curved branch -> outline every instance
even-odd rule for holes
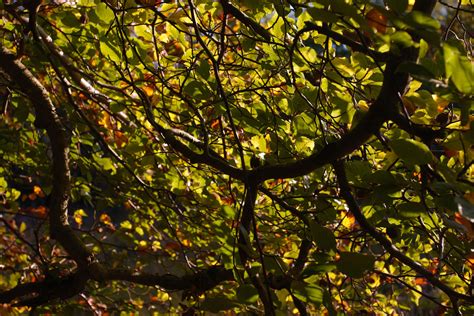
[[[402,263],[406,265],[428,280],[431,284],[444,292],[451,298],[461,299],[474,304],[474,297],[457,292],[442,282],[433,274],[424,268],[417,262],[407,256],[394,246],[389,239],[375,229],[368,221],[361,211],[356,201],[351,192],[344,168],[343,162],[339,161],[334,164],[334,167],[340,189],[340,195],[346,202],[349,209],[361,227],[378,242],[385,248],[385,250]]]
[[[276,178],[292,178],[305,175],[325,165],[333,162],[349,154],[361,146],[370,139],[373,135],[377,134],[383,123],[398,113],[399,94],[403,94],[409,81],[408,74],[397,73],[396,70],[401,62],[405,60],[404,58],[395,58],[387,63],[384,75],[384,79],[381,91],[366,115],[362,119],[359,124],[340,139],[327,145],[320,151],[306,158],[291,163],[261,167],[253,171],[254,175],[259,182]],[[409,58],[416,58],[415,52],[411,50],[406,52]]]
[[[15,55],[11,53],[3,47],[0,48],[0,67],[19,87],[21,91],[27,95],[34,107],[36,115],[35,125],[39,128],[45,128],[51,143],[51,148],[53,156],[52,167],[52,183],[53,185],[49,207],[50,236],[57,241],[76,262],[79,266],[86,267],[92,264],[94,260],[91,253],[80,239],[73,232],[67,220],[67,211],[69,200],[71,186],[70,181],[68,137],[66,135],[65,129],[58,116],[55,108],[45,88],[20,61],[15,59]]]

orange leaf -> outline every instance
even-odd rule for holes
[[[425,278],[419,277],[418,276],[415,280],[415,284],[418,285],[424,285],[428,284],[428,282]]]
[[[41,188],[41,187],[35,185],[33,188],[33,191],[38,197],[43,198],[45,197],[45,195],[42,189]]]
[[[154,91],[154,87],[152,85],[148,85],[148,86],[143,87],[143,89],[147,96],[150,97],[153,95]]]
[[[471,253],[466,256],[466,262],[468,266],[472,269],[474,268],[474,253]]]
[[[462,225],[466,230],[466,234],[469,239],[474,239],[474,231],[473,224],[467,219],[458,212],[457,211],[454,215],[454,221]]]
[[[43,219],[47,217],[48,211],[48,210],[45,206],[41,205],[35,208],[32,208],[30,212],[37,216],[38,217]]]
[[[123,132],[119,131],[114,131],[114,136],[115,142],[119,148],[121,148],[125,146],[128,142],[128,138]]]
[[[374,29],[378,32],[384,34],[386,33],[387,25],[387,18],[378,10],[374,8],[373,8],[365,16],[369,26]]]
[[[445,156],[449,158],[456,157],[458,156],[458,151],[453,149],[450,149],[445,147],[443,148],[444,154]]]
[[[235,201],[232,196],[226,196],[228,197],[223,197],[221,198],[223,206],[224,205],[232,205],[236,202]]]
[[[439,113],[443,112],[446,107],[451,103],[445,99],[442,98],[437,96],[438,95],[434,95],[432,96],[437,105],[437,109]]]
[[[179,243],[175,241],[171,241],[167,242],[164,248],[168,250],[174,250],[176,251],[180,249],[181,248]]]
[[[182,45],[176,40],[172,40],[168,42],[164,45],[167,54],[172,56],[181,57],[184,53],[184,49]]]
[[[213,129],[217,129],[219,126],[219,119],[214,119],[211,123],[211,128]]]

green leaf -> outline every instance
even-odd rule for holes
[[[236,292],[236,296],[239,302],[245,304],[251,304],[255,303],[258,299],[258,293],[256,289],[251,285],[249,285],[245,284],[247,285],[242,285],[237,288]]]
[[[371,255],[359,253],[349,252],[340,252],[340,259],[336,263],[338,270],[347,275],[354,278],[359,278],[363,277],[365,271],[371,270],[374,266],[375,258]]]
[[[394,33],[390,36],[391,43],[392,42],[399,45],[403,47],[410,47],[414,45],[414,42],[412,38],[408,32],[402,31],[398,31]]]
[[[210,76],[210,66],[207,60],[202,60],[199,65],[196,69],[197,73],[203,78],[207,80]]]
[[[357,186],[366,187],[368,184],[365,178],[370,175],[372,171],[371,166],[367,161],[352,160],[354,161],[349,161],[345,164],[347,175],[348,181],[353,184]]]
[[[423,29],[434,30],[438,30],[440,27],[440,23],[435,19],[419,11],[411,11],[406,17],[405,21],[415,29],[419,28]],[[394,0],[397,1],[399,0]]]
[[[103,24],[109,24],[114,18],[114,13],[110,8],[109,9],[105,3],[100,3],[96,6],[95,11],[95,13],[99,19]]]
[[[111,173],[115,173],[116,168],[111,158],[105,157],[101,158],[103,157],[94,156],[94,159],[98,165],[102,167],[103,170],[109,171],[109,170],[113,172]]]
[[[297,298],[306,303],[310,302],[316,304],[321,304],[323,301],[324,289],[316,285],[307,283],[302,281],[293,281],[291,284],[291,288],[292,292]]]
[[[433,156],[429,148],[424,144],[418,141],[410,139],[398,139],[390,141],[389,145],[400,158],[410,165],[420,165],[427,164],[433,161]]]
[[[412,29],[414,33],[415,33],[427,41],[430,45],[438,46],[440,41],[439,31],[440,25],[439,21],[421,12],[417,11],[412,11],[403,16],[401,20]]]
[[[449,80],[450,77],[456,88],[461,92],[465,94],[472,95],[474,92],[474,65],[466,56],[462,56],[458,49],[454,46],[446,42],[443,45],[444,60],[446,72],[446,76]]]
[[[127,230],[131,230],[132,228],[132,223],[131,225],[130,221],[127,220],[127,221],[122,222],[120,225],[120,227]]]
[[[361,15],[356,10],[355,11],[353,6],[345,2],[347,1],[341,0],[318,0],[317,2],[321,4],[325,7],[330,7],[330,10],[336,12],[345,16],[346,17],[350,17],[357,21],[359,25],[364,23],[365,21]]]
[[[263,152],[263,153],[267,151],[266,148],[266,140],[264,136],[262,135],[256,135],[251,138],[251,143],[259,152]]]
[[[189,95],[195,98],[201,99],[209,97],[209,90],[206,86],[205,84],[200,81],[194,80],[189,80],[185,86],[183,90],[185,92]]]
[[[298,152],[305,152],[309,153],[313,150],[314,146],[314,141],[304,136],[300,136],[302,137],[297,137],[296,140],[295,146]]]
[[[311,238],[317,245],[317,246],[323,250],[329,250],[336,249],[336,240],[333,232],[329,229],[315,222],[310,222],[310,226]]]
[[[72,12],[66,11],[61,19],[61,23],[62,22],[64,26],[71,27],[77,27],[80,25],[80,21],[79,20]]]
[[[227,205],[223,205],[225,206],[222,206],[222,211],[224,216],[229,219],[234,219],[235,217],[235,208],[232,207]]]
[[[104,56],[109,58],[113,61],[118,63],[121,62],[121,55],[119,51],[117,51],[117,49],[109,44],[109,43],[105,41],[101,41],[100,44],[100,50]]]
[[[112,102],[110,105],[110,109],[112,113],[117,113],[125,110],[126,108],[126,106],[122,103]]]

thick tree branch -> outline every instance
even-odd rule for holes
[[[38,306],[57,299],[67,299],[76,295],[82,292],[89,278],[88,273],[83,270],[79,270],[64,277],[48,276],[43,281],[20,284],[8,291],[0,293],[0,303],[10,303],[13,301],[18,301],[14,304],[17,306],[29,306],[31,307]]]
[[[238,250],[241,263],[244,267],[249,275],[252,283],[256,289],[263,304],[266,315],[274,315],[275,313],[269,289],[266,285],[268,281],[265,272],[263,260],[262,261],[262,266],[263,270],[261,276],[251,270],[249,266],[247,266],[248,260],[250,258],[253,251],[250,239],[251,224],[254,223],[255,228],[255,223],[254,210],[258,191],[257,186],[258,184],[254,181],[250,180],[246,183],[245,190],[245,197],[240,218],[240,223],[238,233]],[[255,238],[258,244],[258,238],[256,235]],[[257,234],[256,230],[254,228],[254,234]],[[260,255],[262,259],[262,254],[260,251]]]
[[[107,273],[106,278],[108,280],[117,280],[126,281],[138,284],[153,286],[158,286],[169,291],[182,290],[195,291],[195,294],[199,295],[221,283],[227,281],[233,281],[234,279],[233,271],[224,268],[220,266],[214,266],[196,273],[179,277],[171,274],[159,275],[144,273],[134,273],[128,270],[112,270]]]
[[[186,135],[188,133],[182,132],[182,133],[175,129],[168,129],[159,124],[156,120],[153,113],[152,106],[148,98],[141,90],[137,90],[143,101],[147,119],[157,132],[161,134],[166,143],[186,158],[190,160],[191,163],[203,163],[216,169],[236,179],[244,181],[247,177],[247,172],[241,169],[236,168],[228,164],[224,159],[219,156],[214,156],[212,152],[206,153],[206,150],[202,153],[198,153],[194,151],[176,137],[178,136],[189,140],[190,137]],[[196,141],[191,141],[197,145]]]
[[[165,290],[172,291],[176,291],[181,290],[185,291],[185,295],[199,295],[223,282],[234,280],[233,271],[224,268],[220,266],[214,266],[196,273],[182,276],[181,277],[169,274],[160,275],[145,273],[136,273],[131,270],[119,269],[113,269],[104,274],[103,281],[125,281],[148,286],[157,286]],[[15,305],[20,306],[37,306],[56,299],[66,299],[81,293],[83,291],[87,281],[90,280],[88,272],[80,269],[66,276],[48,276],[42,281],[20,284],[10,290],[0,293],[0,303],[10,303],[16,301]]]
[[[304,159],[289,163],[280,165],[266,166],[256,169],[253,175],[260,182],[268,179],[283,178],[291,178],[304,175],[327,164],[335,161],[354,151],[368,141],[372,135],[376,134],[384,122],[398,116],[399,112],[399,96],[404,94],[408,84],[409,78],[408,74],[397,72],[399,65],[403,62],[416,60],[417,54],[416,49],[410,48],[404,48],[399,56],[391,56],[386,65],[384,73],[384,79],[381,90],[374,103],[358,125],[339,140],[327,145],[320,151]],[[436,2],[433,0],[418,0],[413,8],[426,14],[430,14]]]
[[[445,133],[442,129],[435,130],[429,127],[417,124],[411,122],[409,118],[406,117],[401,114],[397,114],[390,119],[395,123],[402,129],[411,134],[421,138],[425,143],[431,143],[434,139],[439,138],[443,138]]]
[[[53,156],[52,167],[52,183],[53,185],[49,207],[50,234],[52,238],[57,240],[70,256],[76,261],[79,266],[86,267],[90,265],[94,261],[92,255],[81,240],[75,235],[68,223],[67,214],[70,192],[69,150],[68,145],[68,138],[54,106],[46,90],[42,85],[26,67],[19,61],[15,59],[15,55],[9,52],[3,47],[0,48],[0,68],[19,86],[20,90],[28,96],[34,107],[36,115],[35,126],[46,129],[51,142],[51,148]]]
[[[246,186],[246,190],[244,203],[241,214],[240,219],[238,243],[239,253],[242,266],[245,265],[249,257],[249,253],[251,245],[249,244],[250,240],[249,237],[251,225],[253,219],[256,197],[257,199],[257,184],[253,182],[249,182]]]
[[[21,284],[10,290],[0,294],[0,302],[9,303],[19,299],[18,304],[34,306],[56,299],[64,299],[81,293],[89,280],[110,281],[114,280],[125,281],[150,286],[157,286],[170,291],[181,290],[190,295],[199,294],[213,288],[223,282],[234,280],[233,271],[220,267],[212,267],[186,276],[157,275],[118,269],[107,270],[105,266],[97,262],[80,238],[73,232],[68,222],[67,213],[71,183],[68,162],[68,138],[47,91],[23,64],[15,59],[14,55],[2,48],[0,52],[0,68],[32,102],[36,115],[35,126],[46,129],[50,139],[53,156],[52,168],[53,186],[49,215],[51,235],[77,264],[78,268],[69,275],[55,278],[48,277],[40,282]],[[367,114],[358,125],[338,140],[322,148],[319,152],[304,159],[286,164],[262,167],[248,171],[233,167],[216,153],[207,148],[207,144],[182,131],[166,128],[153,118],[153,109],[147,98],[143,97],[148,120],[161,135],[167,144],[192,163],[203,163],[245,183],[246,190],[238,236],[240,260],[245,267],[251,254],[251,246],[249,237],[252,221],[255,225],[254,211],[258,188],[262,181],[273,178],[292,178],[307,174],[318,168],[342,158],[361,146],[377,133],[385,122],[392,120],[401,127],[425,139],[436,137],[433,131],[412,124],[399,114],[399,96],[403,94],[408,84],[408,75],[395,71],[402,62],[415,60],[417,54],[414,49],[408,48],[401,57],[378,53],[329,29],[308,23],[306,31],[315,30],[368,55],[377,60],[387,61],[381,92]],[[384,247],[393,257],[414,270],[444,292],[455,302],[459,299],[474,303],[474,298],[457,292],[446,285],[419,264],[402,253],[381,233],[369,223],[360,210],[350,190],[342,162],[334,164],[342,196],[362,228]],[[303,240],[298,258],[282,280],[269,280],[268,285],[273,288],[289,288],[292,280],[298,278],[307,259],[311,246],[311,241]],[[109,98],[87,84],[69,59],[65,59],[45,34],[41,33],[47,47],[58,53],[57,57],[73,79],[78,82],[99,100],[110,102]],[[224,11],[233,15],[256,33],[269,41],[272,37],[269,32],[226,0],[221,0]],[[271,295],[262,282],[268,280],[254,273],[248,273],[264,304],[266,314],[274,313]],[[429,14],[435,2],[430,0],[418,0],[413,8]],[[295,304],[302,314],[306,312],[304,304],[295,298]],[[308,219],[293,208],[292,213],[307,223]],[[274,196],[274,200],[281,204],[283,201]],[[271,191],[261,190],[271,197]],[[193,145],[205,152],[200,153]]]
[[[268,179],[281,178],[293,178],[307,174],[329,163],[331,163],[349,154],[358,148],[371,138],[375,134],[377,134],[383,123],[398,113],[398,109],[399,95],[404,93],[408,82],[408,75],[396,72],[398,65],[406,58],[394,58],[387,63],[384,75],[384,79],[381,91],[374,103],[366,114],[355,128],[350,131],[339,140],[327,145],[318,152],[306,158],[291,163],[261,167],[255,170],[253,176],[260,182]],[[408,58],[414,59],[416,55],[414,51],[410,50],[407,52]]]

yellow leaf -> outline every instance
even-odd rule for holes
[[[44,192],[43,191],[40,187],[35,185],[33,188],[33,192],[38,196],[41,198],[44,198],[45,196]]]
[[[113,127],[110,119],[110,115],[106,112],[103,112],[102,115],[102,117],[98,122],[100,125],[106,127],[108,129],[112,129],[112,127]]]
[[[143,87],[143,89],[147,96],[150,97],[153,95],[154,91],[153,86],[148,85],[148,86]]]
[[[343,212],[342,214],[343,216],[342,225],[347,228],[350,229],[351,229],[354,227],[355,223],[355,218],[353,214],[349,212]]]
[[[192,244],[191,243],[190,240],[186,239],[182,240],[182,245],[188,247]]]
[[[107,225],[111,224],[111,219],[109,215],[105,213],[101,214],[99,218],[100,222],[101,222]]]
[[[79,209],[75,211],[73,215],[74,220],[80,227],[83,223],[83,217],[86,217],[87,215],[83,209]]]

